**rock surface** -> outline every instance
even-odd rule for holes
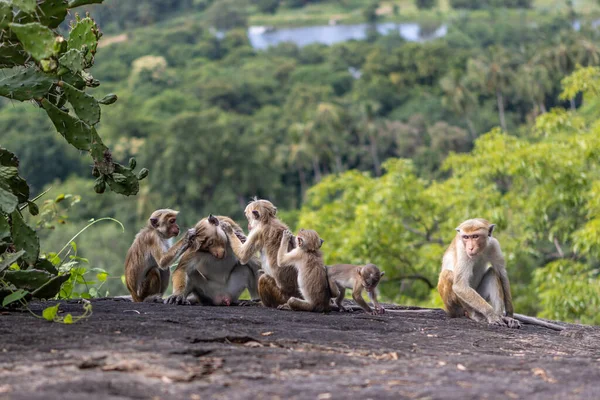
[[[200,307],[137,303],[114,299],[93,300],[93,315],[87,320],[71,325],[51,323],[35,318],[26,312],[4,311],[0,317],[0,399],[253,399],[422,399],[498,399],[591,399],[600,398],[600,328],[569,325],[563,333],[527,325],[518,330],[488,326],[463,319],[448,319],[442,311],[391,306],[384,316],[371,316],[361,312],[318,314],[273,310],[254,305],[243,307]],[[80,303],[61,303],[60,311],[76,313],[82,309]],[[38,314],[49,304],[31,303],[31,309]]]

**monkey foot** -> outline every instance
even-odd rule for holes
[[[509,317],[502,317],[503,320],[509,328],[518,329],[522,328],[521,327],[521,325],[519,321],[513,318]]]
[[[180,295],[172,295],[166,299],[164,300],[164,304],[189,305],[191,305],[191,304],[184,296]]]

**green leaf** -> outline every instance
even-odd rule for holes
[[[66,282],[71,278],[69,274],[62,275],[56,276],[51,279],[43,285],[38,288],[31,293],[34,298],[45,299],[53,298],[60,292],[63,285]]]
[[[35,60],[40,61],[51,57],[57,55],[60,50],[60,42],[65,41],[61,37],[57,37],[48,27],[36,22],[24,24],[12,23],[9,25],[11,30],[15,33],[23,45],[24,48]]]
[[[19,166],[19,162],[18,159],[15,154],[4,148],[0,147],[0,165],[17,168]]]
[[[13,167],[0,166],[0,187],[1,187],[10,192],[17,197],[19,203],[23,203],[27,201],[29,196],[29,188],[25,180],[19,176],[17,168]]]
[[[42,24],[54,29],[58,27],[65,19],[67,15],[68,9],[68,4],[66,0],[44,0],[38,4],[37,9],[35,15],[36,19]]]
[[[19,41],[9,42],[4,41],[0,47],[0,67],[11,67],[23,65],[29,57],[23,48],[22,44]]]
[[[13,194],[10,191],[6,190],[2,187],[0,187],[0,209],[3,213],[8,214],[12,213],[16,208],[18,204],[18,198]]]
[[[14,211],[11,215],[12,224],[11,231],[14,245],[17,250],[25,250],[26,254],[22,258],[30,265],[35,264],[38,258],[39,252],[39,240],[34,230],[26,224],[18,211]]]
[[[65,67],[74,73],[81,72],[85,67],[85,61],[84,54],[80,51],[76,49],[70,49],[65,54],[60,57],[59,61],[60,65]]]
[[[7,76],[1,75],[0,84],[0,95],[14,100],[23,101],[42,98],[47,95],[52,86],[56,81],[54,78],[39,71],[33,67],[15,67]]]
[[[38,259],[35,265],[34,264],[34,269],[43,270],[48,272],[53,275],[58,275],[58,271],[57,269],[48,258],[38,258]]]
[[[57,130],[71,145],[80,150],[89,151],[92,143],[100,140],[96,131],[93,127],[91,127],[80,120],[59,109],[47,100],[43,98],[42,102],[42,106],[50,117]]]
[[[22,10],[26,12],[34,12],[36,7],[36,0],[12,0],[13,4]]]
[[[63,322],[65,324],[72,324],[73,322],[73,318],[71,314],[68,314],[64,317]]]
[[[19,288],[28,289],[26,290],[34,291],[45,284],[54,277],[46,271],[30,269],[29,270],[11,271],[6,271],[4,274],[4,280],[14,285]]]
[[[33,202],[28,202],[28,207],[29,211],[32,216],[37,216],[39,213],[39,209],[37,205]]]
[[[91,18],[87,17],[77,22],[71,31],[68,40],[68,50],[74,49],[78,50],[85,54],[86,63],[90,64],[96,51],[100,34],[97,26]]]
[[[96,276],[99,282],[105,282],[108,276],[108,273],[104,273],[106,272],[102,273],[98,273]]]
[[[94,125],[99,122],[101,111],[100,107],[96,99],[83,91],[79,90],[63,81],[60,85],[64,91],[68,101],[71,103],[76,113],[80,119],[89,125]]]
[[[29,293],[28,291],[21,289],[20,289],[5,297],[2,302],[2,307],[4,307],[7,305],[22,299],[23,298]]]
[[[13,15],[12,8],[10,4],[2,1],[0,1],[0,30],[7,28],[12,21],[13,19]]]
[[[115,103],[118,99],[117,95],[112,93],[105,96],[100,100],[99,99],[99,103],[105,105],[109,105]]]
[[[103,2],[105,0],[71,0],[69,3],[68,7],[71,9],[71,8],[75,8],[83,5],[94,4],[98,4]]]
[[[44,319],[48,320],[49,321],[54,321],[55,318],[58,312],[59,303],[54,306],[48,307],[44,309],[42,314]]]
[[[7,216],[0,214],[0,246],[4,246],[12,243],[11,235],[10,230],[10,226],[8,222]]]
[[[3,255],[3,259],[0,263],[0,272],[4,271],[6,269],[14,263],[25,254],[25,250],[21,250],[15,253],[6,253]]]

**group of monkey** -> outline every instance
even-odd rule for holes
[[[374,263],[362,266],[347,264],[325,266],[320,248],[324,242],[315,231],[301,229],[295,237],[277,215],[277,209],[269,200],[255,199],[243,210],[248,222],[248,235],[229,217],[211,215],[201,220],[176,243],[172,244],[173,238],[179,235],[178,212],[170,209],[161,209],[153,212],[146,225],[136,236],[126,256],[125,267],[126,285],[134,301],[160,301],[169,284],[170,266],[179,259],[172,276],[173,294],[163,301],[169,304],[230,305],[237,303],[242,292],[247,288],[252,299],[268,307],[298,311],[327,312],[332,310],[351,311],[342,304],[346,288],[352,289],[352,298],[366,313],[383,314],[386,310],[377,302],[376,289],[383,274]],[[438,289],[449,317],[467,317],[475,321],[513,328],[521,327],[520,321],[562,331],[562,326],[519,314],[514,314],[509,282],[504,259],[498,240],[492,236],[495,225],[478,218],[465,221],[456,228],[457,234],[443,257]],[[362,297],[364,289],[373,303],[373,310]]]

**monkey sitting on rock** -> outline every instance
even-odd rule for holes
[[[291,296],[285,303],[277,308],[282,309],[298,311],[329,312],[331,308],[331,298],[340,295],[335,282],[329,280],[323,261],[323,257],[320,248],[324,241],[318,235],[315,231],[301,229],[295,239],[295,248],[288,252],[289,241],[294,237],[288,229],[283,232],[277,257],[278,266],[293,266],[298,272],[298,285],[303,299]]]
[[[234,236],[241,241],[247,240],[242,230],[234,221],[227,217],[210,215],[197,223],[195,227],[195,234],[176,269],[173,274],[173,294],[164,303],[177,304],[199,303],[203,305],[224,305],[228,306],[236,303],[244,290],[248,289],[253,300],[258,298],[257,289],[260,265],[259,259],[252,257],[244,264],[240,263],[233,251],[228,237],[222,229],[220,224],[226,224],[233,229]]]
[[[486,322],[492,325],[503,326],[511,328],[521,328],[520,322],[533,324],[556,330],[564,330],[561,326],[543,321],[536,318],[518,314],[514,314],[509,280],[505,265],[505,260],[498,241],[492,235],[495,225],[484,219],[478,218],[466,220],[456,228],[457,234],[443,256],[442,269],[439,277],[438,290],[442,298],[448,317],[461,317],[465,316],[477,322]]]
[[[183,253],[188,247],[195,234],[195,230],[190,230],[178,243],[172,246],[172,239],[178,235],[180,230],[177,221],[178,212],[170,209],[161,209],[153,212],[149,219],[147,224],[136,236],[127,254],[125,262],[125,272],[126,284],[134,302],[149,301],[161,296],[168,286],[170,274],[169,268]]]

